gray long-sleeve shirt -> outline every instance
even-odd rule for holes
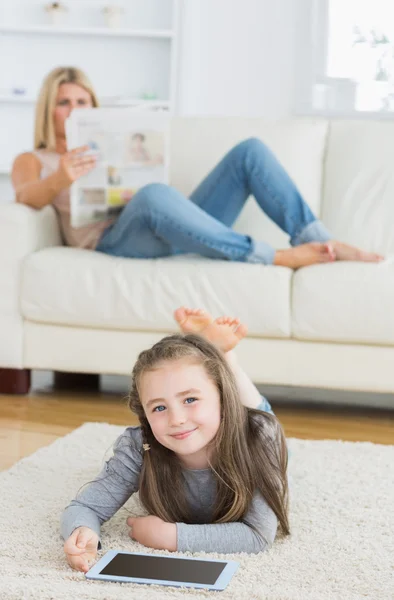
[[[242,521],[219,524],[212,524],[212,508],[215,502],[216,483],[211,469],[195,470],[183,469],[185,485],[185,493],[195,519],[195,524],[176,523],[177,531],[177,550],[195,552],[199,551],[225,553],[243,552],[256,553],[267,550],[273,543],[277,529],[277,518],[260,493],[255,493],[249,508]],[[85,526],[91,528],[100,536],[100,525],[110,519],[139,488],[139,477],[143,461],[142,437],[140,427],[128,427],[114,444],[114,455],[109,459],[96,479],[83,489],[64,511],[61,520],[61,534],[66,540],[77,527]]]

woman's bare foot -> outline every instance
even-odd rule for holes
[[[180,327],[184,333],[193,333],[198,334],[207,339],[225,353],[231,350],[244,338],[247,333],[247,327],[240,323],[239,319],[226,316],[220,317],[214,321],[210,314],[201,309],[191,309],[184,307],[180,307],[174,312],[174,316]]]
[[[331,262],[335,261],[337,257],[331,242],[324,243],[316,242],[311,242],[294,247],[289,249],[276,251],[273,264],[279,266],[283,266],[295,269],[315,264]]]
[[[174,311],[174,317],[177,322],[184,333],[193,333],[198,334],[210,324],[213,322],[213,317],[208,313],[202,309],[191,309],[183,306]]]
[[[331,243],[337,258],[337,260],[348,261],[376,262],[384,261],[384,257],[378,254],[374,253],[366,252],[359,249],[338,241],[333,241],[329,243]]]

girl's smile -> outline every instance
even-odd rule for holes
[[[173,437],[180,440],[185,439],[185,438],[190,436],[195,430],[196,432],[197,426],[196,428],[189,430],[184,431],[176,434],[171,434],[171,437]]]

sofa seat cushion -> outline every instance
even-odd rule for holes
[[[379,264],[355,262],[340,262],[324,265],[313,266],[301,269],[295,273],[293,285],[292,314],[292,325],[293,337],[304,340],[315,340],[350,343],[389,345],[394,345],[394,259],[389,259]]]
[[[292,271],[285,268],[205,259],[194,255],[145,260],[112,257],[98,252],[63,247],[46,249],[33,254],[25,261],[22,272],[21,309],[24,318],[37,322],[106,329],[154,331],[176,331],[172,315],[174,309],[181,305],[206,308],[215,316],[227,314],[240,317],[248,325],[250,336],[282,338],[290,336],[290,291]]]

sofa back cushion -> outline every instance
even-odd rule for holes
[[[171,129],[171,184],[188,196],[231,147],[242,140],[252,137],[257,137],[264,141],[272,150],[293,179],[303,195],[316,214],[320,214],[322,178],[322,169],[326,142],[327,122],[322,120],[292,119],[277,121],[269,121],[259,118],[227,117],[173,117]],[[261,212],[254,199],[250,198],[234,227],[236,230],[272,244],[275,248],[288,246],[288,237]]]
[[[379,252],[386,254],[394,253],[394,123],[387,121],[332,121],[329,130],[325,171],[322,215],[324,222],[337,238],[359,246],[367,250]]]

